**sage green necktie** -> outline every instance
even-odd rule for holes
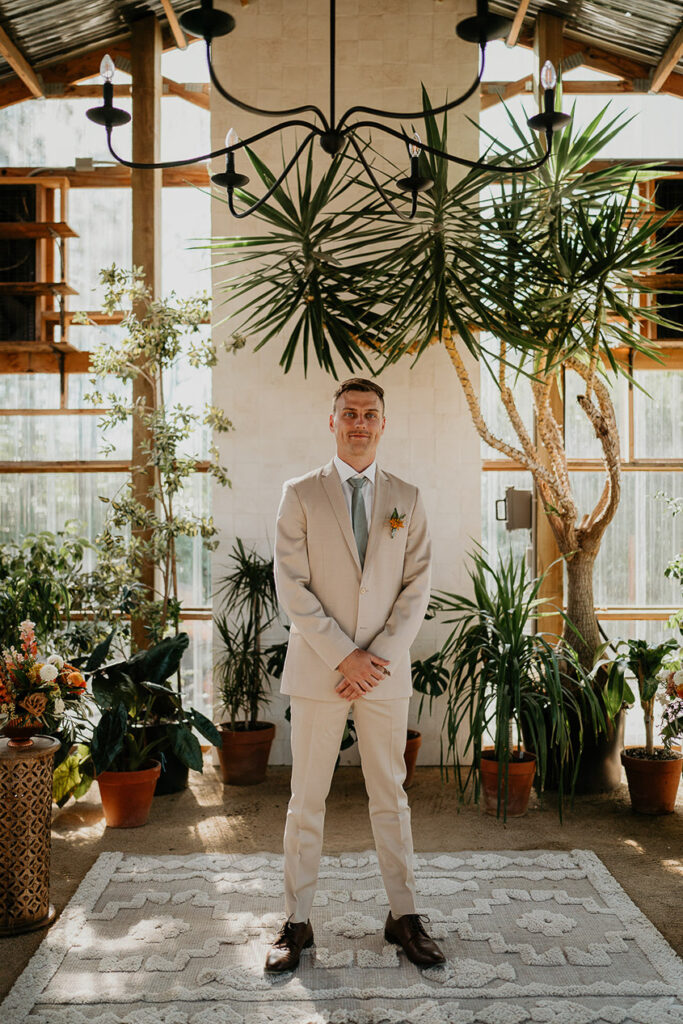
[[[366,512],[362,489],[367,481],[366,476],[357,476],[349,478],[349,482],[353,489],[351,511],[352,527],[358,550],[361,566],[363,566],[368,540],[368,528]]]

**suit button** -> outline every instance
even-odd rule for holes
[[[367,588],[363,587],[360,588],[360,593],[363,594],[367,593]]]

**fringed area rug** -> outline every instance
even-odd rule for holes
[[[316,945],[304,953],[298,971],[282,976],[263,975],[264,955],[282,920],[282,858],[276,855],[100,856],[0,1008],[0,1020],[14,1024],[368,1024],[662,1024],[683,1024],[683,962],[630,900],[593,852],[578,850],[568,852],[421,854],[417,859],[419,910],[430,918],[428,928],[448,956],[445,966],[420,971],[382,937],[387,904],[374,852],[323,858],[313,920]]]

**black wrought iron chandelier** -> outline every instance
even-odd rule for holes
[[[213,184],[226,189],[229,208],[235,218],[244,218],[264,204],[282,183],[300,158],[316,138],[325,152],[335,157],[349,143],[371,183],[395,214],[404,216],[378,180],[364,153],[364,146],[355,134],[360,130],[372,129],[402,141],[407,146],[410,163],[409,175],[396,180],[396,186],[411,197],[410,219],[415,216],[418,194],[434,185],[432,179],[419,172],[419,154],[425,152],[468,168],[489,168],[497,173],[518,174],[539,168],[550,156],[553,133],[565,125],[571,117],[554,109],[556,77],[554,66],[547,60],[541,73],[544,101],[544,111],[528,119],[529,127],[545,135],[546,149],[544,156],[532,162],[503,165],[497,162],[472,161],[429,146],[415,132],[412,137],[372,118],[412,121],[448,112],[465,102],[477,89],[484,74],[486,44],[507,34],[510,22],[488,11],[488,0],[477,0],[476,14],[457,23],[456,33],[463,40],[478,44],[481,52],[478,72],[471,86],[458,98],[428,111],[395,112],[358,105],[349,108],[337,120],[335,105],[336,81],[336,0],[330,0],[330,39],[329,116],[313,103],[282,110],[261,109],[236,98],[227,91],[217,77],[212,60],[213,39],[229,34],[235,27],[235,20],[229,13],[214,9],[213,0],[201,0],[201,6],[185,13],[179,20],[189,34],[205,39],[208,69],[213,86],[229,103],[248,113],[286,119],[245,139],[239,139],[232,129],[228,134],[225,147],[190,159],[147,163],[126,160],[114,150],[111,137],[113,128],[131,121],[130,114],[112,105],[115,66],[110,56],[103,57],[100,70],[103,80],[103,101],[101,106],[89,109],[86,114],[90,120],[105,127],[109,152],[118,163],[133,169],[160,169],[190,165],[226,155],[226,170],[211,177]],[[250,179],[235,170],[235,153],[273,134],[291,127],[305,129],[305,136],[277,179],[262,196],[243,210],[234,207],[234,192],[245,187]],[[304,115],[313,115],[313,119],[304,119]]]

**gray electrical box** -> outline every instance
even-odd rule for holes
[[[531,490],[520,490],[513,487],[507,487],[505,498],[496,500],[496,521],[506,521],[506,530],[526,529],[530,530],[532,526],[532,503],[533,495]],[[503,515],[499,515],[499,508],[502,504],[504,511]]]

